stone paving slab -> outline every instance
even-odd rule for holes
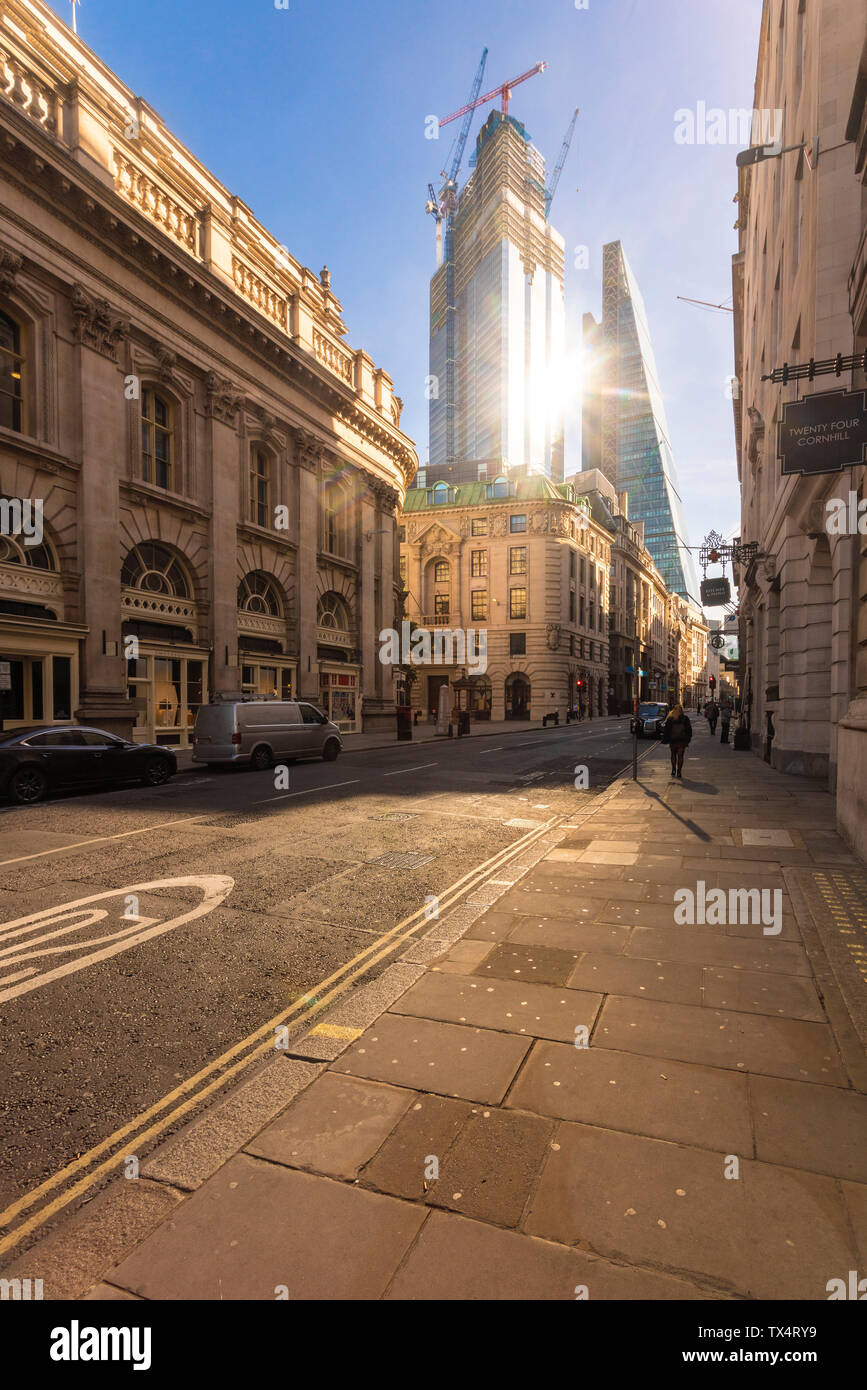
[[[427,1202],[494,1225],[514,1227],[520,1220],[552,1140],[554,1124],[539,1115],[492,1108],[475,1111],[467,1120],[457,1139],[440,1165],[440,1176],[431,1185],[426,1197]]]
[[[185,1203],[172,1221],[165,1223],[108,1277],[110,1282],[145,1298],[165,1300],[274,1300],[277,1288],[286,1287],[290,1301],[379,1299],[427,1215],[423,1208],[340,1182],[238,1155]]]
[[[867,1096],[858,1092],[820,1085],[813,1085],[767,1077],[753,1076],[749,1079],[757,1157],[770,1162],[827,1174],[867,1185]]]
[[[648,1270],[631,1268],[549,1242],[528,1237],[443,1212],[432,1212],[417,1242],[396,1275],[385,1297],[391,1300],[424,1301],[495,1301],[614,1300],[693,1301],[713,1297],[690,1283]]]
[[[524,1226],[527,1233],[565,1244],[584,1243],[602,1256],[654,1267],[685,1277],[710,1279],[722,1291],[759,1299],[827,1299],[826,1281],[854,1266],[857,1253],[842,1195],[833,1179],[742,1158],[739,1178],[725,1178],[726,1155],[583,1125],[562,1124],[557,1134],[558,1150],[551,1152]]]
[[[704,965],[732,966],[748,970],[797,975],[808,977],[811,973],[806,954],[799,944],[782,941],[780,937],[740,938],[719,935],[711,929],[692,927],[667,929],[649,928],[634,928],[625,954],[654,959],[698,963]]]
[[[825,1015],[813,981],[804,977],[717,967],[706,967],[703,973],[704,1002],[707,1007],[730,1009],[823,1023]]]
[[[601,1046],[723,1067],[844,1086],[847,1081],[828,1025],[631,998],[607,996],[593,1037]]]
[[[576,1026],[581,1025],[591,1030],[602,1003],[602,994],[579,989],[504,980],[489,982],[463,976],[445,976],[429,973],[392,1006],[392,1012],[549,1039],[574,1042]]]
[[[326,1072],[304,1091],[294,1104],[246,1146],[245,1152],[270,1161],[346,1179],[355,1178],[362,1166],[370,1160],[405,1114],[415,1096],[411,1091]]]
[[[428,1175],[431,1156],[442,1163],[474,1108],[467,1102],[439,1096],[415,1093],[409,1108],[395,1129],[372,1159],[362,1168],[359,1179],[362,1183],[392,1195],[418,1201],[423,1200],[430,1186]]]
[[[331,1066],[333,1070],[422,1091],[494,1104],[501,1102],[530,1045],[529,1039],[471,1027],[435,1022],[388,1013],[384,1015]]]
[[[506,941],[533,946],[546,945],[557,948],[582,952],[590,951],[617,954],[624,952],[631,935],[631,928],[604,923],[571,923],[554,919],[544,919],[538,923],[529,918],[520,918],[509,934]]]
[[[557,1118],[632,1132],[726,1152],[753,1153],[747,1077],[735,1072],[611,1050],[595,1046],[584,1049],[540,1041],[536,1044],[505,1101],[507,1105]]]
[[[571,975],[578,958],[578,952],[545,945],[526,945],[509,940],[493,947],[486,957],[475,969],[474,973],[484,979],[502,979],[513,980],[517,978],[533,983],[563,985]]]
[[[582,956],[569,981],[569,988],[599,990],[606,994],[627,995],[640,998],[699,1005],[703,1002],[701,966],[693,964],[662,963],[632,957],[588,952]]]

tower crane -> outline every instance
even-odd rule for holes
[[[576,107],[565,137],[558,160],[545,193],[546,205],[546,218],[549,217],[551,205],[570,149],[579,111]]]

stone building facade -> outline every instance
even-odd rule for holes
[[[11,672],[0,705],[4,726],[78,719],[137,738],[185,746],[201,702],[255,695],[299,695],[320,702],[346,731],[394,724],[392,675],[376,658],[376,633],[392,623],[399,601],[397,512],[418,460],[400,425],[401,403],[387,374],[346,342],[346,327],[326,269],[318,277],[300,264],[40,0],[8,0],[0,11],[0,544],[0,659]]]
[[[859,688],[857,654],[864,641],[858,572],[859,536],[829,532],[827,501],[863,490],[864,466],[811,476],[782,475],[778,454],[778,428],[784,403],[818,393],[859,385],[850,372],[785,382],[770,379],[775,369],[848,356],[856,345],[851,284],[864,233],[864,188],[856,172],[856,146],[847,132],[867,25],[866,0],[764,0],[753,107],[783,112],[782,147],[803,146],[741,170],[737,193],[739,246],[733,265],[736,394],[735,429],[742,498],[741,540],[758,544],[759,556],[744,570],[738,572],[742,677],[754,748],[783,770],[820,777],[834,790],[842,763],[840,730]],[[852,742],[860,742],[864,731],[851,727]]]
[[[584,715],[598,716],[607,710],[608,668],[608,577],[612,536],[592,513],[590,502],[568,483],[556,485],[542,475],[512,474],[491,480],[455,486],[443,482],[407,491],[402,518],[401,566],[408,619],[426,630],[486,631],[488,669],[473,676],[471,662],[434,663],[419,668],[411,690],[411,702],[427,719],[436,717],[440,686],[470,676],[469,705],[473,719],[537,719],[556,711],[561,719],[581,704]]]

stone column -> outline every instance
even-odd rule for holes
[[[297,575],[298,615],[298,697],[319,703],[319,673],[317,653],[317,560],[320,528],[319,507],[318,452],[312,438],[298,431],[295,437],[295,455],[298,466],[299,540]]]
[[[243,399],[229,382],[209,372],[206,382],[205,412],[209,422],[209,445],[211,464],[211,508],[209,578],[210,593],[209,634],[212,650],[210,681],[212,700],[217,701],[242,698],[241,675],[238,661],[237,595],[238,583],[237,560],[238,543],[237,532],[242,500],[246,495],[246,475],[239,479],[239,448],[236,418]]]
[[[116,316],[109,305],[77,285],[72,291],[72,309],[78,361],[82,461],[79,524],[84,619],[89,628],[83,651],[79,704],[73,713],[79,723],[91,724],[130,738],[136,716],[127,694],[121,638],[121,559],[119,553],[119,483],[124,452],[117,444],[127,438],[126,403],[124,393],[124,373],[119,356],[130,325]]]

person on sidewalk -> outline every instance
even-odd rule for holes
[[[671,776],[682,780],[682,770],[685,752],[692,738],[692,727],[691,722],[685,713],[682,704],[677,703],[666,717],[661,741],[669,746],[671,758]]]
[[[731,705],[727,702],[721,708],[720,712],[721,734],[721,743],[725,744],[729,744],[729,732],[732,713]]]
[[[707,717],[711,736],[714,736],[719,714],[719,708],[713,698],[709,702],[705,707],[705,716]]]

